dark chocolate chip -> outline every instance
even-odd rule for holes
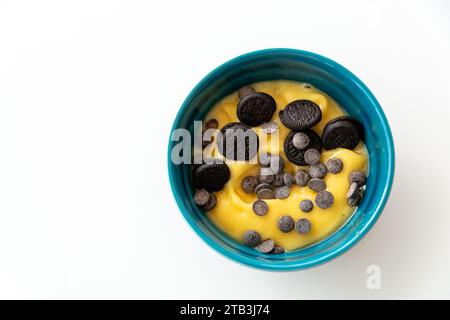
[[[296,148],[293,143],[293,139],[294,135],[299,132],[292,131],[288,134],[284,142],[284,151],[288,160],[293,163],[300,166],[305,166],[307,164],[304,158],[304,154],[306,150],[312,148],[318,150],[320,153],[322,149],[322,143],[320,137],[312,130],[307,129],[301,132],[305,133],[307,135],[310,141],[309,145],[303,150]]]
[[[210,196],[208,201],[203,207],[203,208],[205,211],[209,211],[213,209],[217,204],[217,199],[214,193],[210,193]]]
[[[193,181],[196,188],[201,189],[205,189],[209,191],[217,191],[221,190],[228,181],[230,177],[230,171],[228,166],[224,163],[206,163],[199,166],[194,170],[193,175]]]
[[[285,252],[285,249],[283,247],[276,245],[275,245],[273,250],[269,253],[274,254],[281,254]]]
[[[319,164],[311,165],[309,169],[309,174],[311,177],[312,178],[324,178],[327,173],[327,169],[325,165],[321,163],[317,163]]]
[[[218,121],[216,119],[212,119],[207,122],[206,122],[205,126],[205,130],[212,129],[217,129],[218,127]]]
[[[258,199],[273,199],[275,198],[274,191],[272,189],[268,189],[262,189],[258,191],[257,196]]]
[[[324,148],[328,150],[337,148],[342,147],[340,148],[354,149],[359,142],[361,138],[362,134],[361,126],[355,119],[347,117],[339,117],[338,119],[334,119],[328,122],[324,128],[322,134],[322,139]]]
[[[241,186],[244,192],[249,193],[254,193],[255,191],[256,186],[260,183],[259,182],[257,178],[253,176],[246,176],[241,182]]]
[[[199,206],[205,206],[208,201],[210,197],[210,195],[208,191],[204,189],[200,189],[202,190],[197,190],[194,195],[194,202]]]
[[[275,176],[273,172],[270,168],[262,167],[259,172],[258,177],[259,182],[262,183],[269,183],[269,184],[273,182],[275,178]]]
[[[238,93],[239,99],[243,99],[244,97],[249,95],[255,93],[255,90],[250,86],[244,86],[238,90]]]
[[[267,253],[271,252],[274,248],[275,244],[273,240],[269,239],[267,240],[265,240],[261,243],[255,247],[256,250],[262,253]]]
[[[281,216],[278,220],[278,222],[277,224],[280,231],[284,233],[287,233],[293,230],[295,223],[292,217],[288,215],[283,215],[285,216]]]
[[[297,132],[293,137],[292,142],[295,148],[303,150],[309,145],[310,141],[308,135],[302,132]]]
[[[327,171],[333,174],[336,174],[342,171],[343,167],[343,161],[337,158],[330,158],[326,163]]]
[[[261,237],[259,233],[253,230],[249,230],[245,232],[243,236],[243,243],[248,246],[253,247],[254,247],[261,243]]]
[[[354,182],[352,183],[351,183],[346,195],[346,198],[349,199],[353,199],[359,196],[359,188],[358,183]]]
[[[242,123],[237,122],[233,122],[225,125],[220,131],[217,138],[217,143],[218,151],[227,158],[233,160],[249,160],[255,156],[259,147],[259,139],[256,133],[248,126]]]
[[[272,185],[271,185],[267,183],[260,183],[255,189],[255,193],[258,193],[260,190],[265,189],[272,189]]]
[[[300,202],[300,210],[306,213],[312,211],[313,207],[313,202],[311,200],[305,199]]]
[[[283,180],[285,185],[289,187],[290,187],[295,183],[295,179],[294,178],[290,173],[286,172],[284,173],[283,174]]]
[[[281,173],[276,174],[273,183],[272,181],[272,185],[276,187],[280,187],[285,185],[284,177],[284,173],[283,172],[279,172]]]
[[[257,200],[253,203],[252,208],[255,214],[259,216],[263,216],[267,214],[269,208],[266,202],[260,199],[258,200]]]
[[[295,225],[295,230],[299,233],[303,235],[307,234],[310,232],[311,228],[311,224],[309,220],[305,218],[302,218],[298,220]]]
[[[277,155],[272,155],[271,157],[270,164],[270,168],[276,175],[276,173],[280,173],[284,168],[284,160],[281,156]]]
[[[310,176],[309,173],[304,170],[299,170],[295,175],[295,181],[297,185],[303,187],[307,185],[309,180],[310,180]]]
[[[308,187],[312,190],[316,192],[320,192],[325,190],[326,188],[326,184],[324,180],[320,178],[311,178],[308,183]]]
[[[315,198],[315,203],[318,207],[322,209],[326,209],[332,206],[334,202],[334,198],[332,194],[328,191],[322,191],[317,194]]]
[[[262,153],[259,157],[259,162],[261,166],[265,167],[269,167],[270,165],[271,158],[271,154],[269,153]]]
[[[348,198],[347,201],[348,205],[355,207],[359,205],[362,199],[362,192],[358,190],[357,194],[352,198]]]
[[[277,187],[274,191],[274,195],[276,199],[285,199],[289,197],[290,193],[290,188],[287,186],[280,186],[282,187]]]
[[[319,123],[322,118],[322,113],[320,107],[315,103],[309,100],[296,100],[289,103],[279,114],[281,122],[287,127],[293,130],[301,130],[308,129],[314,126]]]
[[[244,96],[239,102],[237,108],[237,117],[241,122],[253,127],[261,125],[263,123],[268,122],[271,120],[276,108],[276,103],[273,97],[268,94],[261,92],[257,92]]]
[[[278,129],[278,125],[276,122],[270,121],[271,122],[266,122],[262,124],[261,125],[261,129],[264,134],[271,134],[275,133]]]
[[[365,173],[359,170],[353,170],[349,175],[349,182],[351,183],[356,182],[358,185],[358,187],[362,187],[366,182],[366,177]]]
[[[315,165],[319,163],[320,159],[320,153],[318,150],[314,149],[308,149],[304,154],[304,158],[306,163],[309,165]]]

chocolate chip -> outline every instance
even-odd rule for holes
[[[241,122],[253,127],[261,125],[263,123],[270,121],[276,109],[276,103],[273,97],[266,93],[260,92],[249,94],[243,97],[240,100],[237,107],[237,117]]]
[[[270,166],[271,158],[271,154],[269,153],[262,153],[259,157],[259,161],[260,165],[264,167],[268,167]]]
[[[253,230],[249,230],[245,232],[243,236],[243,243],[248,246],[253,247],[254,247],[261,243],[261,237],[259,233]]]
[[[262,253],[267,253],[271,252],[274,248],[275,244],[273,240],[269,239],[267,240],[265,240],[261,243],[255,247],[255,249]]]
[[[287,233],[293,230],[295,222],[294,221],[292,217],[288,215],[283,215],[285,216],[281,216],[278,220],[278,222],[277,224],[280,231],[284,233]]]
[[[309,136],[302,132],[298,132],[294,134],[292,141],[293,145],[298,149],[304,150],[309,144],[310,142]]]
[[[204,189],[200,189],[202,190],[197,190],[194,195],[194,202],[199,206],[205,206],[208,201],[210,197],[210,196],[209,192]]]
[[[312,178],[324,178],[327,173],[327,169],[325,165],[321,163],[318,164],[312,165],[311,165],[309,169],[309,174],[311,177]]]
[[[349,199],[353,199],[359,195],[359,188],[358,183],[354,182],[352,183],[351,183],[346,195],[346,198]]]
[[[271,185],[267,183],[262,183],[258,185],[257,186],[255,189],[255,193],[258,193],[260,190],[265,189],[272,189],[272,185]]]
[[[205,126],[205,130],[212,129],[217,129],[218,127],[218,121],[215,119],[211,119],[207,122],[206,122]]]
[[[281,254],[285,252],[285,249],[283,247],[276,245],[275,245],[273,249],[270,253],[273,254]]]
[[[271,157],[270,164],[270,168],[276,175],[276,173],[280,173],[284,168],[284,160],[281,156],[277,155],[272,155]]]
[[[290,187],[295,183],[295,179],[294,178],[290,173],[286,172],[282,174],[284,175],[283,176],[284,184],[289,187]]]
[[[356,182],[358,185],[358,187],[362,187],[366,182],[366,177],[365,173],[359,170],[353,170],[349,175],[349,182],[351,183]]]
[[[277,187],[274,191],[274,195],[276,199],[284,199],[289,197],[290,193],[290,188],[287,186],[280,186],[282,187]]]
[[[295,147],[293,143],[293,136],[299,132],[293,131],[290,132],[285,139],[283,147],[285,153],[288,160],[293,163],[300,166],[305,166],[307,164],[304,158],[304,154],[306,150],[312,148],[318,150],[320,153],[322,149],[322,143],[320,137],[312,130],[307,129],[301,132],[307,135],[310,141],[310,142],[306,148],[302,150]]]
[[[255,214],[259,216],[263,216],[267,214],[269,208],[266,202],[265,201],[258,199],[260,200],[257,200],[253,203],[252,208]]]
[[[262,132],[265,134],[271,134],[275,133],[278,129],[278,125],[276,122],[270,121],[271,122],[266,122],[262,124],[261,125]]]
[[[293,130],[301,130],[308,129],[319,123],[322,118],[322,113],[320,107],[315,103],[309,100],[296,100],[289,103],[279,114],[281,122],[287,127]]]
[[[304,170],[299,170],[295,175],[295,181],[297,185],[303,187],[307,185],[309,180],[310,180],[310,176],[309,173]]]
[[[271,189],[262,189],[258,191],[257,196],[258,199],[273,199],[275,198],[274,193],[275,192]]]
[[[298,220],[295,225],[295,230],[299,233],[303,235],[307,234],[310,232],[311,228],[311,224],[309,220],[305,218],[302,218]]]
[[[315,165],[319,163],[320,159],[320,153],[318,150],[314,149],[309,149],[305,152],[304,156],[305,162],[310,165]]]
[[[322,135],[322,139],[324,148],[328,150],[337,148],[342,147],[340,148],[354,149],[359,142],[361,138],[363,132],[362,127],[356,119],[346,116],[333,119],[327,123],[323,130]]]
[[[285,185],[284,177],[284,173],[283,172],[279,172],[281,173],[276,174],[273,183],[272,181],[272,185],[276,187],[280,187]]]
[[[254,157],[258,151],[259,145],[259,139],[255,131],[254,131],[248,126],[242,123],[236,122],[232,122],[225,125],[220,131],[217,138],[217,146],[220,153],[228,159],[241,161],[244,160],[248,160]]]
[[[209,211],[213,209],[217,204],[217,199],[214,193],[210,193],[210,196],[208,201],[203,207],[203,208],[205,211]]]
[[[347,201],[348,205],[355,207],[359,205],[362,199],[362,192],[358,190],[357,194],[352,198],[348,198]]]
[[[224,163],[218,163],[213,162],[209,163],[206,163],[199,166],[194,170],[193,175],[193,181],[196,188],[201,189],[205,189],[209,191],[217,191],[221,190],[228,181],[230,177],[230,171],[228,166]]]
[[[330,158],[326,163],[327,171],[333,174],[336,174],[342,171],[343,167],[343,161],[337,158]]]
[[[305,199],[300,202],[300,210],[306,213],[312,211],[313,207],[313,202],[311,200]]]
[[[243,99],[244,97],[249,95],[255,93],[255,90],[250,86],[245,86],[238,90],[238,95],[240,99]]]
[[[253,176],[246,176],[241,182],[241,186],[244,192],[248,193],[250,194],[255,192],[255,189],[259,182],[257,178]]]
[[[316,192],[320,192],[325,190],[326,188],[326,184],[324,180],[319,178],[311,178],[308,183],[308,187],[312,190]]]
[[[273,172],[270,168],[262,167],[259,172],[258,177],[259,182],[262,183],[272,183],[274,180],[275,176]]]
[[[332,206],[334,202],[334,198],[332,194],[330,192],[326,191],[322,191],[317,194],[315,198],[315,203],[318,207],[322,209],[326,209]]]

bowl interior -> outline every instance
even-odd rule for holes
[[[393,178],[394,158],[392,138],[387,121],[377,101],[364,84],[346,69],[327,58],[308,52],[290,49],[269,49],[246,54],[227,62],[210,73],[197,85],[186,99],[180,110],[172,128],[185,128],[193,132],[193,120],[202,120],[211,107],[222,98],[245,85],[261,81],[283,79],[310,83],[334,98],[349,114],[362,122],[365,132],[365,142],[369,153],[370,169],[364,199],[356,212],[343,227],[322,241],[306,248],[280,255],[261,254],[234,241],[212,224],[202,211],[194,204],[192,199],[194,190],[191,179],[191,166],[187,164],[175,165],[170,160],[170,151],[177,142],[169,142],[169,172],[172,189],[179,208],[190,225],[208,244],[227,257],[246,265],[268,270],[294,270],[313,266],[326,261],[346,250],[368,231],[380,213],[386,202]]]

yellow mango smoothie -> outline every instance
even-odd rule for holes
[[[254,247],[264,253],[282,253],[306,247],[325,238],[343,226],[355,210],[362,196],[368,165],[368,155],[355,120],[346,116],[344,109],[328,95],[309,84],[285,80],[278,80],[251,84],[243,91],[233,93],[219,101],[205,117],[204,122],[219,130],[228,124],[241,123],[243,119],[259,138],[256,155],[250,154],[248,161],[228,159],[219,151],[217,132],[203,152],[210,157],[224,160],[226,167],[218,175],[226,176],[226,183],[217,188],[196,194],[196,202],[205,209],[207,216],[218,228],[237,241]],[[273,171],[273,181],[260,176],[265,169],[261,161],[266,155],[282,157],[282,163],[278,173]],[[256,93],[264,93],[257,102],[245,97]],[[311,149],[319,149],[309,152],[305,146],[313,144],[314,139],[319,139]],[[274,111],[266,106],[274,101]],[[258,124],[267,118],[271,121]],[[204,189],[200,182],[197,189]],[[261,111],[254,111],[261,106]]]

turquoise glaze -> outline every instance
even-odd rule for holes
[[[245,85],[262,81],[284,79],[310,83],[334,98],[349,114],[362,122],[365,132],[365,141],[369,154],[370,163],[369,176],[363,201],[351,218],[343,227],[327,238],[320,242],[303,249],[279,255],[262,254],[253,249],[244,246],[233,240],[212,224],[202,211],[194,203],[192,199],[194,191],[191,180],[191,165],[174,165],[170,159],[171,149],[176,143],[169,141],[168,165],[169,177],[174,196],[182,214],[192,228],[207,244],[226,257],[242,264],[260,269],[276,271],[296,270],[315,266],[328,261],[346,251],[360,240],[371,228],[383,210],[389,195],[393,180],[395,158],[393,141],[388,122],[378,102],[366,86],[354,75],[342,66],[327,58],[310,52],[292,49],[266,49],[245,54],[226,62],[211,72],[195,86],[182,105],[173,124],[172,130],[179,128],[193,129],[193,121],[203,119],[207,112],[221,99]]]

